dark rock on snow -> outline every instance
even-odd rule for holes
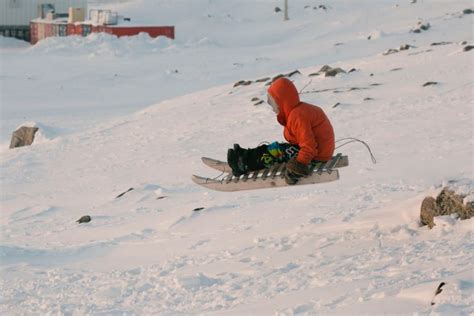
[[[469,51],[473,49],[474,49],[474,46],[470,45],[468,45],[464,47],[463,50],[465,52]]]
[[[84,215],[86,216],[82,216],[80,219],[79,218],[76,222],[80,224],[83,223],[87,223],[91,221],[91,217],[88,215]]]
[[[429,29],[431,27],[430,23],[423,24],[422,22],[418,22],[417,26],[416,28],[411,30],[411,32],[416,33],[421,33],[421,31],[425,31]]]
[[[384,55],[388,55],[400,52],[396,49],[388,49],[387,51],[382,54]]]
[[[265,78],[257,79],[255,82],[261,83],[259,82],[265,82],[271,79],[270,77],[266,77]]]
[[[133,186],[131,189],[130,187],[127,191],[120,193],[117,197],[116,195],[115,199],[119,198],[123,196],[127,193],[133,190],[134,190]]]
[[[444,42],[437,42],[431,43],[431,46],[436,46],[447,45],[452,44],[452,42],[448,42],[442,41]]]
[[[40,129],[37,127],[27,127],[23,126],[13,132],[10,145],[10,149],[13,148],[32,145],[31,144],[33,143],[36,132]]]
[[[324,73],[326,77],[333,77],[340,73],[347,73],[341,68],[333,68],[328,65],[324,65],[320,70],[319,73]]]
[[[465,196],[460,194],[457,194],[452,190],[447,187],[445,187],[436,198],[430,197],[425,198],[422,203],[420,213],[420,219],[421,225],[428,225],[430,229],[435,226],[434,217],[446,215],[457,214],[461,220],[469,219],[474,216],[474,203],[468,203],[464,206],[463,200]]]
[[[438,85],[438,82],[435,82],[431,81],[429,82],[425,82],[427,83],[423,84],[423,88],[424,87],[432,85]]]

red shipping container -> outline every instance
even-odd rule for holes
[[[49,23],[42,23],[44,27],[44,38],[45,38],[49,37],[54,36],[53,29],[53,24]]]
[[[155,38],[159,36],[165,36],[171,39],[175,38],[174,30],[174,26],[168,26],[152,27],[154,26],[147,27],[106,27],[108,33],[116,35],[119,37],[124,36],[132,36],[137,35],[142,32],[147,33],[152,37]]]
[[[30,22],[30,42],[33,46],[38,40],[38,24],[34,22]]]

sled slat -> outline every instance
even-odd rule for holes
[[[232,181],[228,182],[220,181],[193,175],[192,179],[195,183],[207,188],[219,191],[223,191],[227,192],[247,190],[282,187],[288,185],[282,177],[277,177],[273,179],[269,178],[265,180],[260,177],[256,178],[254,174],[253,177],[254,181],[241,182],[241,181],[236,182]],[[322,183],[334,181],[339,179],[339,174],[337,169],[330,173],[324,172],[320,174],[315,173],[307,177],[301,178],[295,186],[301,185]]]
[[[258,177],[259,171],[257,170],[258,171],[254,171],[252,177],[250,178],[254,181],[256,181],[257,177]]]
[[[262,177],[260,177],[264,180],[266,179],[268,174],[269,174],[270,171],[271,170],[267,168],[266,170],[265,168],[262,174]]]
[[[332,158],[328,167],[327,168],[327,169],[330,173],[331,171],[337,163],[342,155],[341,154],[337,154],[336,156]]]
[[[271,178],[275,178],[275,177],[279,170],[281,166],[280,164],[276,164],[273,168],[270,175]]]

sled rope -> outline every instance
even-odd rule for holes
[[[299,94],[303,94],[302,93],[306,87],[310,85],[312,81],[312,78],[299,92]]]
[[[375,164],[376,164],[376,160],[373,154],[369,145],[365,142],[359,139],[351,137],[346,137],[348,138],[343,138],[336,141],[336,143],[343,141],[347,141],[346,142],[342,144],[337,146],[335,149],[337,149],[351,143],[355,142],[359,142],[363,144],[367,149],[371,157],[372,162]]]

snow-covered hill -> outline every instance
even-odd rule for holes
[[[473,15],[461,13],[470,6],[469,1],[357,1],[312,2],[290,1],[290,21],[283,22],[281,14],[274,13],[275,1],[137,1],[114,6],[132,17],[149,24],[154,18],[177,27],[177,41],[142,37],[118,39],[103,35],[81,38],[49,39],[30,49],[1,37],[2,142],[7,143],[11,131],[23,122],[36,122],[44,130],[40,142],[30,147],[0,151],[1,203],[1,314],[89,314],[100,315],[203,314],[276,315],[333,314],[473,314],[474,289],[472,220],[460,221],[451,217],[438,218],[433,230],[418,225],[420,203],[426,195],[435,195],[445,184],[467,193],[474,191],[473,142],[473,51],[464,51],[472,42]],[[304,100],[321,106],[332,120],[337,138],[356,137],[368,142],[378,161],[374,166],[365,147],[353,143],[338,150],[349,156],[350,166],[340,170],[341,179],[334,183],[235,193],[220,193],[205,190],[191,183],[190,174],[219,176],[200,162],[201,155],[225,159],[226,149],[236,142],[249,147],[264,141],[282,140],[281,129],[269,107],[252,103],[251,98],[265,99],[266,83],[232,87],[240,79],[253,80],[299,69],[301,73],[292,77]],[[356,71],[334,77],[310,76],[326,64]],[[420,20],[431,28],[418,34],[409,32]],[[83,214],[93,217],[89,224],[74,223]],[[441,282],[447,283],[432,305],[433,294]],[[406,44],[412,47],[393,54],[383,54]],[[328,9],[312,9],[323,3]]]

